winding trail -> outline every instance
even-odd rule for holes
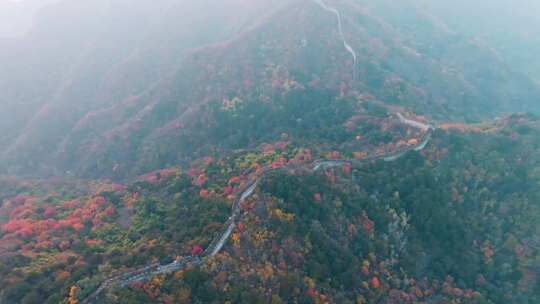
[[[262,169],[260,173],[245,183],[245,185],[236,193],[230,216],[224,224],[224,229],[222,233],[215,237],[211,243],[201,255],[197,256],[191,256],[180,259],[164,265],[156,264],[151,264],[140,269],[115,276],[110,278],[105,281],[91,294],[80,304],[99,303],[94,302],[104,290],[115,285],[120,285],[122,288],[134,282],[145,281],[159,274],[172,273],[183,269],[190,265],[195,266],[199,266],[207,260],[219,253],[230,237],[235,227],[238,220],[241,216],[241,203],[255,192],[258,184],[267,176],[273,172],[295,169],[304,169],[310,172],[315,172],[321,169],[326,169],[345,165],[349,164],[353,167],[358,167],[365,164],[379,160],[388,161],[395,161],[405,154],[410,151],[419,151],[425,148],[430,141],[433,128],[431,125],[408,119],[404,117],[400,112],[396,114],[399,121],[404,124],[425,131],[423,137],[416,146],[407,146],[401,149],[384,154],[368,156],[362,159],[345,160],[339,159],[319,159],[307,164],[288,164],[278,168],[272,168],[268,166]]]
[[[398,112],[396,115],[401,123],[405,124],[410,126],[421,130],[425,132],[431,129],[433,129],[435,128],[431,125],[416,121],[406,118],[400,113]]]
[[[352,47],[347,41],[344,34],[343,30],[341,14],[340,11],[333,7],[327,6],[323,0],[312,0],[318,5],[325,10],[330,12],[336,15],[338,23],[338,31],[341,38],[344,46],[347,51],[352,55],[353,59],[353,77],[355,76],[355,72],[357,60],[357,56],[356,52]]]
[[[348,160],[334,159],[320,159],[308,164],[288,164],[276,169],[268,167],[263,168],[261,173],[249,180],[241,190],[236,194],[232,209],[231,215],[224,224],[223,232],[214,238],[210,244],[202,254],[198,256],[191,256],[180,259],[164,265],[156,264],[151,264],[137,270],[121,274],[110,278],[105,281],[91,294],[85,299],[81,301],[81,304],[86,304],[93,303],[105,289],[117,285],[124,287],[134,282],[145,281],[157,275],[167,273],[172,273],[183,269],[189,265],[195,266],[199,266],[207,260],[219,253],[230,237],[240,216],[240,206],[242,202],[253,194],[261,180],[265,178],[270,173],[278,171],[296,169],[304,169],[311,173],[319,170],[341,166],[348,163],[352,166],[358,166],[375,161],[380,160],[390,162],[398,159],[409,151],[419,151],[425,148],[431,138],[431,133],[434,128],[431,125],[409,119],[405,117],[400,113],[396,113],[397,118],[401,123],[424,131],[424,135],[419,144],[412,146],[407,146],[401,149],[380,155],[374,155],[361,159]],[[322,0],[312,0],[323,9],[334,14],[337,18],[338,27],[338,31],[344,47],[351,55],[353,59],[353,80],[355,77],[355,72],[357,61],[357,56],[356,52],[346,40],[343,30],[342,19],[340,11],[333,7],[329,6]]]

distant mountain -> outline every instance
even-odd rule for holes
[[[0,139],[24,150],[23,145],[30,145],[44,153],[49,149],[56,149],[61,137],[88,113],[113,105],[134,94],[140,94],[174,71],[188,51],[200,46],[218,42],[229,38],[243,28],[256,21],[254,16],[265,15],[267,5],[262,1],[247,4],[243,1],[182,1],[162,1],[158,7],[153,1],[64,1],[51,10],[42,13],[32,32],[26,37],[19,40],[5,40],[0,42],[0,56],[3,68],[0,72],[1,103],[0,120]],[[49,119],[50,115],[56,116],[54,122]]]
[[[469,1],[444,1],[412,0],[419,3],[417,7],[430,13],[443,21],[460,33],[477,38],[488,44],[509,64],[515,68],[528,74],[535,79],[536,83],[540,83],[540,59],[537,55],[540,51],[540,20],[538,16],[540,12],[540,3],[536,1],[520,0]]]
[[[223,151],[232,146],[224,138],[206,139],[220,113],[210,111],[213,105],[235,100],[255,104],[273,103],[278,110],[278,100],[292,90],[328,90],[335,96],[381,101],[387,104],[403,106],[436,119],[447,118],[460,121],[476,120],[514,111],[540,111],[540,90],[532,78],[518,71],[488,45],[463,34],[435,15],[418,8],[416,2],[374,1],[326,1],[341,14],[343,36],[356,54],[356,63],[342,41],[336,15],[313,1],[304,0],[286,1],[204,1],[200,2],[169,0],[156,5],[153,1],[66,1],[43,13],[34,30],[26,39],[3,41],[0,53],[0,61],[6,68],[0,71],[0,138],[5,143],[1,158],[6,172],[29,172],[49,174],[70,171],[77,175],[124,177],[184,161],[211,151]],[[286,131],[281,125],[273,125],[242,143],[252,146]],[[253,129],[258,121],[247,122],[246,128]]]

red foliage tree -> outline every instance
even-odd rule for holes
[[[202,254],[204,251],[204,250],[200,245],[197,245],[193,246],[193,247],[191,251],[192,256],[194,256]]]
[[[381,284],[379,279],[377,278],[379,277],[373,277],[370,282],[372,287],[372,288],[376,289],[380,288]]]
[[[201,189],[199,192],[200,197],[203,198],[208,198],[209,196],[209,191],[205,189]]]

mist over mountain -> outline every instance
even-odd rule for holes
[[[540,4],[525,0],[430,1],[426,0],[27,0],[0,2],[0,260],[0,304],[175,303],[228,303],[535,304],[540,302],[540,64]]]
[[[94,1],[65,1],[52,10],[42,12],[31,33],[21,39],[3,41],[1,55],[3,68],[0,86],[2,90],[2,139],[8,146],[30,145],[41,150],[56,149],[62,139],[86,114],[120,103],[126,98],[148,90],[178,68],[187,52],[201,46],[222,41],[247,28],[269,10],[263,8],[269,4],[243,1],[215,1],[191,3],[184,1],[162,2],[158,7],[151,1],[126,2]],[[278,1],[271,7],[279,7]],[[49,119],[50,115],[55,116],[54,120]]]
[[[539,67],[540,61],[536,55],[540,49],[540,22],[537,17],[540,12],[540,3],[534,1],[522,0],[518,1],[498,0],[496,1],[455,1],[451,3],[443,1],[421,1],[421,6],[454,28],[460,33],[482,40],[496,50],[499,56],[503,57],[506,62],[516,69],[525,72],[534,78],[537,84],[540,79]]]
[[[335,16],[321,9],[312,1],[164,1],[157,5],[151,1],[101,1],[65,1],[41,12],[31,32],[21,39],[3,40],[0,56],[3,68],[0,83],[2,158],[6,167],[19,171],[42,169],[45,173],[60,170],[91,172],[98,162],[111,168],[120,163],[129,168],[143,157],[158,158],[155,165],[143,165],[147,169],[191,156],[189,151],[163,151],[179,155],[163,163],[161,155],[144,155],[157,136],[162,140],[168,126],[177,122],[188,125],[204,113],[196,113],[210,100],[252,93],[241,89],[242,83],[248,81],[259,90],[271,83],[264,73],[271,66],[277,66],[303,84],[318,79],[334,90],[344,81],[349,89],[387,103],[407,106],[416,111],[436,117],[451,117],[463,121],[475,120],[510,112],[523,111],[538,112],[540,91],[533,75],[503,55],[506,49],[475,38],[482,33],[482,26],[466,28],[452,22],[452,14],[465,14],[464,21],[481,11],[481,7],[461,5],[444,17],[439,17],[444,7],[412,1],[336,1],[334,5],[342,11],[344,35],[358,52],[358,64],[353,67],[336,31]],[[130,143],[121,147],[105,138],[124,131]],[[143,124],[145,130],[133,130],[134,121]],[[77,166],[67,161],[74,156],[77,160]],[[129,149],[129,158],[121,149]],[[87,155],[81,158],[76,149]],[[213,86],[201,90],[211,82]]]

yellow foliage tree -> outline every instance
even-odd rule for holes
[[[268,263],[266,263],[259,272],[259,275],[266,280],[271,279],[274,275],[274,270],[272,264]]]
[[[176,297],[178,301],[178,303],[185,304],[190,303],[191,295],[191,290],[186,288],[181,288]]]
[[[316,285],[314,280],[311,278],[306,276],[305,278],[304,276],[304,284],[309,288],[315,288]]]
[[[77,286],[72,286],[69,291],[68,298],[68,304],[78,304],[79,302],[76,297],[77,291],[78,290]]]
[[[281,304],[286,303],[278,296],[280,295],[272,295],[271,302],[271,304]]]
[[[240,238],[239,234],[235,232],[235,233],[232,234],[231,239],[233,243],[233,244],[235,247],[239,247],[240,245]]]
[[[284,221],[290,222],[294,220],[295,215],[291,213],[288,213],[284,212],[280,209],[275,209],[274,212],[274,214],[279,220]]]

